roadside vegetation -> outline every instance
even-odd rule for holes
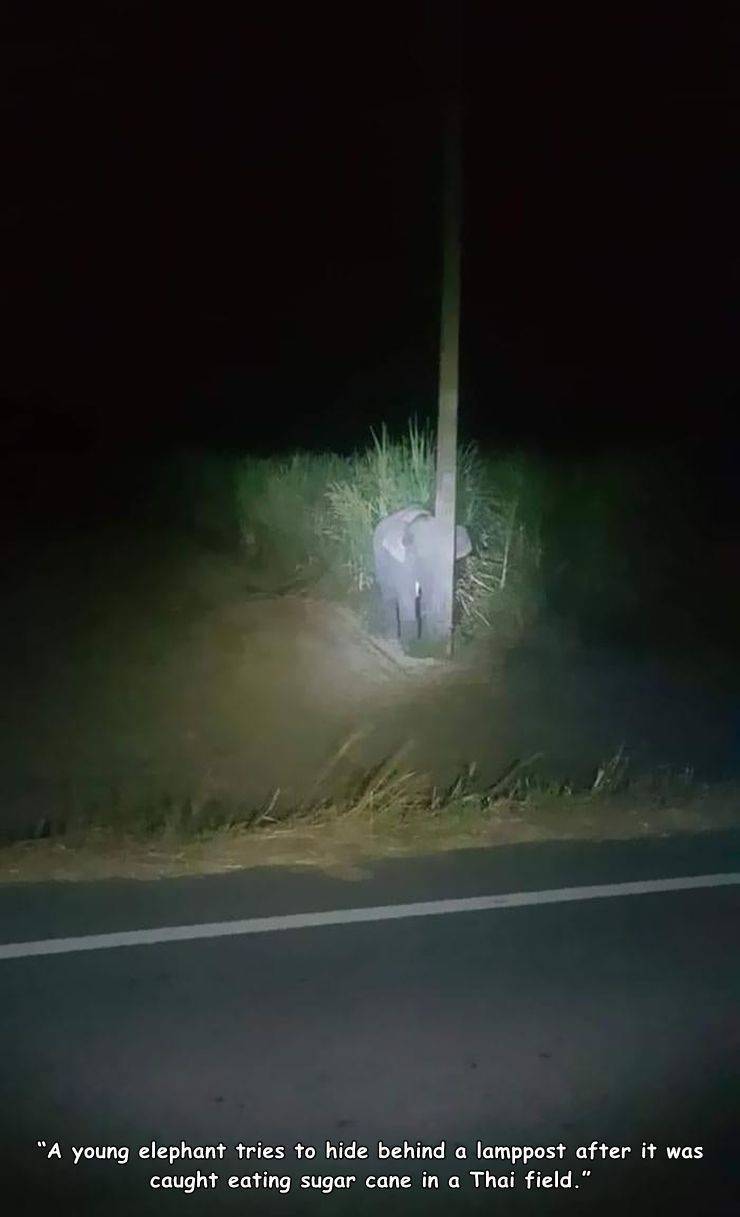
[[[15,632],[6,630],[9,704],[17,708],[3,739],[6,814],[0,833],[0,877],[27,878],[44,858],[63,868],[74,859],[106,857],[114,871],[134,855],[168,867],[219,868],[299,855],[307,838],[313,860],[323,860],[333,841],[370,854],[555,837],[707,827],[738,811],[737,788],[725,788],[724,803],[687,769],[666,768],[647,743],[637,765],[616,745],[658,688],[654,720],[642,713],[643,736],[680,704],[662,675],[645,666],[616,680],[623,658],[612,643],[645,629],[651,664],[656,636],[666,648],[680,614],[686,574],[664,541],[674,499],[687,497],[669,462],[661,474],[615,459],[557,467],[514,454],[493,457],[466,443],[459,450],[458,519],[470,532],[474,553],[460,565],[456,601],[463,685],[452,698],[424,673],[397,671],[360,625],[373,625],[372,531],[381,517],[411,502],[434,507],[434,446],[430,432],[411,423],[399,438],[381,428],[358,453],[269,456],[185,452],[154,464],[133,516],[113,531],[69,537],[5,588]],[[672,755],[700,759],[717,732],[698,707]],[[603,650],[575,671],[583,637],[608,638]],[[694,654],[712,702],[707,654],[682,647],[676,647],[684,667]],[[572,771],[551,768],[560,744],[575,761]],[[365,742],[353,735],[331,756],[344,730],[368,730]],[[693,668],[683,685],[690,710],[697,679]],[[332,756],[317,782],[312,776]]]
[[[101,806],[97,812],[48,826],[42,839],[23,841],[0,849],[0,882],[91,879],[118,876],[142,879],[274,865],[310,866],[350,880],[364,877],[363,865],[382,858],[415,853],[560,839],[616,839],[737,826],[739,792],[736,785],[709,786],[696,781],[691,771],[658,770],[633,776],[622,748],[599,765],[588,783],[579,785],[549,777],[536,756],[513,762],[495,783],[481,789],[473,763],[447,788],[439,788],[404,764],[403,750],[346,784],[343,791],[325,794],[321,791],[353,745],[350,738],[334,757],[301,806],[282,810],[278,790],[262,807],[248,808],[236,802],[159,799],[156,803]]]
[[[709,637],[709,616],[723,604],[706,589],[717,576],[694,498],[691,470],[667,448],[646,459],[618,452],[544,460],[519,452],[484,453],[473,442],[463,442],[458,451],[458,522],[468,527],[474,553],[460,565],[457,584],[458,639],[521,638],[545,615],[570,621],[583,638],[663,648],[685,649],[697,622]],[[350,604],[369,620],[373,581],[372,532],[381,517],[412,502],[433,509],[435,448],[432,430],[411,420],[403,433],[391,437],[385,425],[369,435],[367,445],[350,454],[300,452],[264,457],[228,452],[186,451],[168,459],[156,474],[158,505],[207,542],[239,551],[254,585],[265,591],[314,585],[320,595]]]
[[[296,453],[288,457],[223,456],[184,454],[171,467],[169,489],[183,497],[182,510],[203,536],[237,541],[245,561],[255,577],[268,570],[276,590],[293,582],[316,583],[322,594],[345,600],[370,620],[373,581],[372,536],[376,524],[386,515],[412,502],[434,509],[434,435],[412,421],[401,438],[391,439],[385,427],[370,436],[367,448],[345,457],[329,453]],[[462,565],[457,590],[458,625],[463,641],[493,631],[518,635],[534,620],[542,597],[540,518],[543,476],[535,463],[517,455],[495,458],[484,455],[470,442],[459,449],[458,522],[466,526],[473,540],[473,555]]]

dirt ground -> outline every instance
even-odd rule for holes
[[[736,720],[727,699],[694,673],[578,647],[559,630],[541,634],[512,646],[497,638],[487,648],[465,651],[452,664],[407,659],[366,632],[355,613],[323,599],[314,585],[275,595],[267,572],[251,570],[239,555],[211,552],[182,537],[119,531],[67,537],[31,548],[15,566],[3,596],[4,725],[0,747],[2,834],[7,838],[42,834],[58,822],[94,807],[104,823],[136,805],[164,797],[230,801],[245,807],[287,808],[330,794],[367,768],[403,748],[403,763],[443,786],[474,762],[482,785],[495,781],[513,762],[539,754],[553,772],[587,782],[602,760],[624,744],[637,765],[693,767],[711,777],[724,774],[736,744]]]

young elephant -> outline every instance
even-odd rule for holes
[[[444,537],[438,521],[430,512],[419,506],[409,506],[393,513],[382,520],[375,529],[373,543],[376,578],[382,601],[385,631],[389,637],[400,638],[403,647],[420,638],[428,638],[439,615],[439,595],[444,564]],[[459,559],[470,554],[472,547],[467,530],[462,526],[456,526],[455,557]]]

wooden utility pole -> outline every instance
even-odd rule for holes
[[[451,656],[453,645],[453,628],[458,405],[459,387],[459,352],[461,277],[461,217],[462,195],[461,146],[461,106],[458,97],[448,99],[445,121],[443,235],[443,253],[437,443],[435,516],[442,526],[444,550],[439,583],[433,608],[427,623],[431,641]]]

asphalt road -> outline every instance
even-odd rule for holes
[[[176,1213],[495,1213],[737,1214],[740,1210],[740,969],[738,965],[740,886],[733,884],[399,918],[5,959],[0,958],[0,1177],[6,1198],[18,1193],[29,1211],[117,1214]],[[14,943],[295,914],[740,872],[740,832],[628,843],[565,843],[481,851],[377,864],[367,878],[354,883],[303,872],[266,871],[165,882],[10,886],[0,889],[0,938]],[[565,1147],[563,1156],[523,1164],[477,1158],[477,1140],[484,1146]],[[181,1146],[225,1145],[223,1160],[138,1159],[139,1146]],[[443,1147],[445,1158],[377,1160],[376,1146],[404,1143]],[[129,1161],[72,1161],[71,1146],[130,1147]],[[150,1177],[197,1178],[218,1175],[216,1188],[155,1190]],[[370,1158],[324,1162],[325,1142],[367,1145]],[[236,1159],[235,1144],[286,1148],[285,1158]],[[303,1177],[356,1176],[350,1188],[300,1188]],[[514,1169],[515,1188],[474,1186],[473,1172],[491,1171],[498,1181]],[[370,1188],[365,1176],[411,1176],[411,1187]],[[577,1158],[576,1150],[594,1143],[614,1148],[620,1157]],[[571,1184],[526,1189],[526,1170]],[[702,1147],[703,1156],[668,1160],[666,1146]],[[297,1162],[293,1146],[318,1146],[316,1160]],[[422,1188],[420,1170],[439,1175],[439,1190]],[[641,1158],[643,1141],[656,1146],[654,1160]],[[264,1173],[284,1182],[265,1189]],[[46,1157],[57,1141],[64,1157]],[[229,1188],[231,1177],[254,1184]]]

